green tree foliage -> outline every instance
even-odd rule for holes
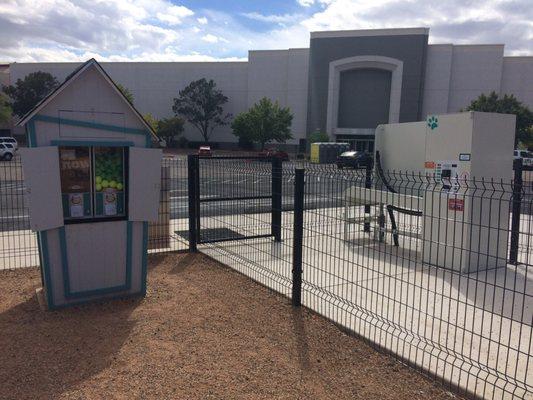
[[[309,136],[309,143],[320,143],[329,142],[329,137],[326,133],[319,130],[318,130],[314,132]]]
[[[517,100],[515,96],[506,94],[501,98],[494,90],[489,95],[481,94],[477,99],[473,100],[469,106],[464,110],[471,111],[492,112],[499,113],[512,114],[516,115],[515,146],[520,142],[525,143],[529,143],[533,142],[533,112],[519,101]]]
[[[247,141],[259,144],[261,149],[264,149],[266,143],[274,141],[279,143],[283,143],[287,140],[292,138],[290,130],[293,117],[289,108],[280,107],[277,102],[273,102],[267,98],[262,98],[259,102],[255,104],[247,111],[239,114],[234,120],[232,124],[233,134],[238,137],[240,141]]]
[[[166,118],[162,119],[158,122],[156,131],[159,138],[163,139],[168,147],[174,147],[176,138],[183,132],[184,128],[184,119],[177,117],[170,118]]]
[[[8,123],[11,117],[11,107],[8,100],[7,96],[2,93],[0,93],[0,124],[3,124]]]
[[[55,77],[49,73],[38,71],[28,74],[23,80],[19,79],[13,85],[4,87],[3,91],[11,100],[10,105],[14,114],[20,117],[24,116],[29,111],[40,101],[45,97],[53,90],[59,86],[59,83]]]
[[[204,141],[208,142],[215,128],[219,126],[228,125],[231,114],[224,114],[223,105],[229,100],[220,90],[216,89],[216,85],[214,81],[203,78],[192,82],[189,85],[179,92],[179,97],[174,98],[173,110],[176,116],[181,116],[195,127],[201,134]]]
[[[134,102],[134,96],[128,88],[119,83],[116,83],[116,85],[120,91],[132,105]]]
[[[158,120],[150,113],[148,113],[143,115],[144,120],[148,123],[153,130],[157,133],[158,125]]]

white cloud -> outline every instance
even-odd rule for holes
[[[241,14],[246,18],[263,22],[275,23],[284,24],[294,22],[296,22],[303,17],[299,15],[295,14],[273,15],[265,15],[255,12]]]
[[[167,23],[170,25],[177,25],[182,23],[183,18],[194,15],[193,11],[183,6],[176,6],[172,5],[174,6],[167,7],[164,12],[158,12],[156,15],[159,20]]]
[[[0,61],[81,61],[92,55],[101,60],[163,60],[196,59],[207,60],[243,58],[249,49],[279,49],[309,46],[309,31],[349,29],[390,28],[421,26],[430,27],[430,43],[506,43],[506,54],[532,54],[533,26],[533,8],[530,0],[446,0],[372,0],[298,0],[301,5],[308,5],[293,14],[266,15],[259,12],[236,15],[202,8],[200,18],[194,11],[173,0],[20,0],[0,0]],[[242,17],[262,22],[261,29],[243,23]],[[203,28],[209,23],[208,33]]]
[[[217,43],[219,40],[220,39],[216,36],[211,34],[207,34],[202,37],[203,42],[204,41],[210,43]]]

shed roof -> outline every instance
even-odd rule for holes
[[[154,138],[158,140],[158,138],[152,127],[148,123],[141,114],[130,101],[126,98],[117,85],[97,61],[93,57],[78,67],[70,74],[69,74],[61,84],[49,94],[35,105],[32,109],[23,116],[17,125],[20,126],[24,125],[28,122],[67,87],[88,69],[93,66],[113,88],[148,130]]]

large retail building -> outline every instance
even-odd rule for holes
[[[293,148],[305,149],[307,136],[317,130],[325,131],[334,140],[350,141],[358,149],[372,149],[374,129],[379,123],[416,121],[423,119],[428,115],[455,112],[466,106],[481,93],[513,94],[533,110],[533,57],[504,57],[504,44],[463,45],[445,44],[428,44],[429,28],[424,28],[311,32],[309,48],[281,50],[249,51],[247,62],[111,62],[101,64],[114,80],[128,88],[134,94],[136,107],[142,112],[160,118],[172,116],[172,100],[190,81],[205,77],[213,80],[229,99],[225,110],[235,115],[246,110],[262,97],[267,97],[289,107],[294,115],[292,127],[294,139],[289,142]],[[80,64],[74,63],[14,63],[0,71],[2,83],[12,83],[31,72],[39,70],[49,72],[61,81]],[[211,141],[220,143],[222,147],[235,147],[236,139],[229,126],[215,130]],[[202,139],[192,126],[187,126],[185,134],[188,139],[198,141]]]

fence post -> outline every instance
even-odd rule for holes
[[[198,235],[197,228],[197,198],[198,194],[197,191],[198,169],[198,155],[188,155],[188,196],[189,218],[189,252],[197,252],[197,239]]]
[[[293,258],[292,281],[292,306],[301,306],[302,274],[302,262],[303,240],[304,201],[304,185],[305,169],[301,168],[297,168],[295,171],[294,207],[293,234]]]
[[[367,189],[371,189],[372,185],[372,167],[370,163],[367,163],[365,170],[365,188]],[[370,232],[370,205],[365,205],[364,208],[365,217],[364,226],[364,232]]]
[[[281,242],[281,232],[282,210],[282,160],[278,157],[272,157],[272,180],[271,178],[272,185],[271,192],[272,190],[272,205],[271,228],[271,232],[276,242]]]
[[[523,175],[523,166],[522,159],[515,159],[513,163],[514,177],[512,191],[513,191],[512,198],[512,209],[511,232],[511,237],[509,257],[509,262],[516,265],[518,262],[518,254],[520,230],[520,221],[522,197]]]

